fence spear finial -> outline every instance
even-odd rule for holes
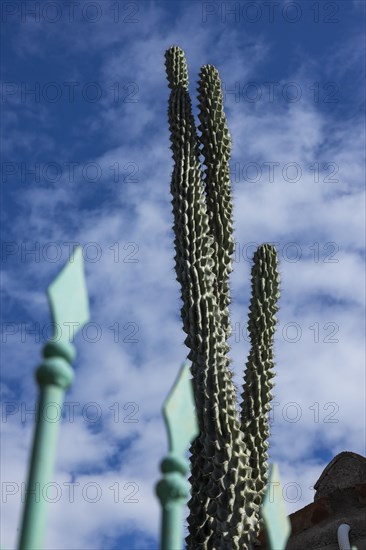
[[[163,412],[169,440],[169,453],[163,460],[161,464],[161,470],[164,475],[156,487],[156,493],[162,505],[161,550],[182,550],[183,545],[182,520],[182,508],[189,493],[189,485],[184,476],[189,471],[189,464],[184,455],[188,449],[190,443],[199,433],[194,400],[193,390],[191,385],[189,365],[186,361],[182,366],[174,385],[163,406]]]
[[[291,523],[286,512],[285,502],[283,497],[282,490],[277,463],[272,463],[270,468],[269,479],[265,492],[263,503],[261,507],[260,514],[263,521],[269,550],[285,550],[291,531]]]
[[[49,287],[47,291],[54,329],[52,338],[45,344],[43,351],[44,360],[35,373],[39,389],[38,407],[28,479],[25,502],[18,546],[19,550],[42,550],[46,524],[46,502],[45,495],[46,487],[52,480],[55,461],[57,438],[61,414],[56,419],[47,417],[47,411],[51,406],[56,407],[58,412],[62,409],[64,394],[67,388],[72,384],[74,377],[74,372],[70,365],[75,356],[75,350],[71,342],[75,333],[89,321],[89,311],[87,291],[84,277],[83,260],[81,247],[77,247],[64,268]],[[70,323],[74,329],[74,334],[70,334]]]

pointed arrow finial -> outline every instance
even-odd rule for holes
[[[262,507],[261,510],[261,515],[264,521],[269,546],[269,550],[285,550],[287,542],[291,532],[291,523],[286,512],[285,502],[283,498],[282,489],[279,474],[278,465],[275,463],[270,466],[270,472]]]
[[[170,452],[180,455],[184,455],[190,443],[199,433],[193,392],[190,371],[189,362],[184,362],[175,382],[163,406],[163,412],[169,439],[169,448]]]
[[[86,324],[90,320],[88,298],[84,272],[84,266],[81,246],[77,246],[74,250],[69,260],[56,278],[47,289],[47,293],[52,316],[52,320],[55,325],[54,336],[60,332],[61,336],[60,341],[69,342],[70,328],[69,323],[72,323],[74,334]]]

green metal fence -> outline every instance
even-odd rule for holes
[[[59,329],[65,321],[71,321],[80,329],[89,319],[88,300],[84,276],[83,260],[80,247],[76,247],[72,258],[47,290],[53,323],[55,327],[55,334],[43,349],[44,360],[35,373],[39,389],[38,408],[27,484],[26,499],[24,505],[18,545],[18,550],[42,550],[47,523],[47,503],[43,498],[36,498],[36,494],[42,494],[42,487],[52,481],[57,447],[57,442],[60,420],[49,422],[46,414],[41,413],[52,403],[62,407],[65,391],[73,383],[74,374],[71,364],[75,356],[75,348],[69,340],[69,335],[59,333]],[[190,364],[186,361],[182,365],[174,385],[163,406],[163,413],[168,435],[169,451],[161,464],[162,479],[157,483],[156,492],[161,504],[162,512],[160,549],[165,550],[181,550],[183,546],[183,509],[191,488],[186,478],[189,470],[189,464],[185,457],[190,444],[198,436],[198,426],[190,374]],[[277,466],[272,464],[268,487],[273,487],[273,491],[267,491],[261,511],[267,536],[269,550],[284,550],[290,533],[290,523],[285,510]]]

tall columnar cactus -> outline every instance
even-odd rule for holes
[[[181,288],[183,329],[187,335],[185,343],[190,350],[188,357],[192,362],[193,383],[200,434],[191,446],[191,496],[189,508],[187,548],[191,550],[206,549],[251,549],[257,530],[259,505],[260,501],[250,467],[250,448],[246,446],[238,410],[237,397],[230,367],[228,338],[231,330],[229,316],[230,290],[228,276],[232,269],[232,255],[234,251],[232,232],[232,206],[229,168],[230,148],[230,137],[224,113],[220,78],[216,68],[208,65],[201,68],[199,84],[199,115],[201,136],[197,135],[188,88],[188,71],[184,54],[180,48],[173,46],[165,52],[167,75],[171,90],[168,113],[174,163],[171,185],[172,202],[174,219],[176,275]],[[203,173],[200,160],[202,154],[206,168]],[[253,399],[261,405],[261,401],[254,395]]]

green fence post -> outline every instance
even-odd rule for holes
[[[77,247],[63,270],[49,287],[47,291],[54,327],[54,333],[52,338],[44,347],[43,352],[44,360],[36,371],[36,379],[39,386],[38,407],[31,459],[30,463],[25,502],[18,546],[19,550],[42,550],[46,523],[46,501],[43,493],[46,485],[52,481],[55,459],[57,438],[65,390],[72,384],[74,372],[70,365],[74,358],[75,352],[69,332],[70,327],[65,324],[72,324],[75,328],[74,333],[82,327],[89,319],[89,313],[87,293],[84,276],[82,253],[81,248]],[[47,417],[47,412],[50,407],[57,410],[57,420]]]
[[[162,505],[161,550],[181,550],[183,546],[183,530],[182,511],[185,500],[189,494],[189,485],[184,476],[189,471],[189,464],[184,455],[188,448],[189,444],[199,433],[192,386],[190,376],[190,368],[188,363],[184,363],[172,389],[165,402],[163,412],[169,439],[169,453],[163,460],[161,464],[161,470],[164,476],[156,485],[156,493]]]

